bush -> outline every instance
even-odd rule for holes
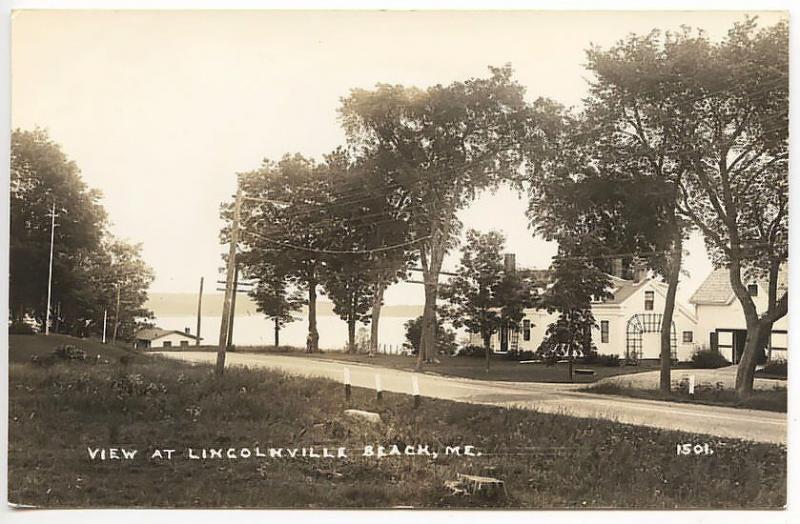
[[[456,338],[456,334],[453,330],[444,328],[440,323],[437,323],[435,332],[436,336],[436,349],[438,354],[452,355],[457,348]],[[420,346],[422,326],[422,316],[407,321],[404,325],[406,329],[406,343],[404,343],[404,347],[411,349],[413,354],[417,353]]]
[[[691,365],[693,368],[706,369],[713,369],[727,366],[731,364],[719,351],[708,349],[702,349],[694,352],[691,358]]]
[[[485,357],[485,349],[483,346],[473,345],[468,345],[458,350],[457,356],[474,357]]]
[[[770,376],[786,378],[788,375],[788,366],[786,360],[776,360],[767,363],[758,373],[758,375]]]
[[[593,364],[598,362],[599,356],[597,352],[596,351],[592,351],[582,356],[580,360],[582,364]]]
[[[75,360],[86,361],[87,355],[86,351],[83,350],[72,345],[66,345],[57,346],[53,352],[53,355],[57,358],[65,360]]]
[[[32,335],[36,333],[36,330],[29,324],[22,321],[14,321],[9,325],[9,329],[8,333],[11,335]]]
[[[596,360],[598,364],[607,367],[620,367],[620,358],[618,354],[610,354],[608,355],[601,355],[597,356]]]

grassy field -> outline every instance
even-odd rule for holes
[[[9,356],[10,362],[30,362],[33,355],[40,358],[50,356],[57,345],[73,345],[86,351],[88,359],[93,359],[98,355],[103,359],[118,359],[123,356],[133,359],[139,358],[141,354],[121,344],[117,345],[103,344],[98,340],[92,339],[79,339],[65,335],[38,335],[9,335]]]
[[[50,507],[358,507],[475,507],[492,506],[534,508],[778,508],[786,504],[786,447],[694,435],[565,416],[424,399],[416,410],[410,397],[387,393],[380,403],[369,390],[354,389],[351,401],[346,403],[341,386],[331,381],[290,377],[274,372],[241,368],[228,369],[223,381],[216,381],[209,366],[192,366],[154,357],[131,359],[108,358],[109,363],[60,362],[46,368],[23,362],[33,338],[11,338],[9,447],[9,500],[14,503]],[[271,458],[189,460],[185,449],[325,446],[348,448],[348,459]],[[493,498],[452,496],[443,483],[460,473],[490,475],[505,480],[508,495]],[[426,445],[440,452],[447,446],[474,445],[482,456],[403,456],[378,459],[361,455],[364,445]],[[133,461],[90,461],[88,447],[123,447],[140,451]],[[379,412],[384,422],[376,426],[342,416],[348,406]],[[709,443],[714,455],[676,456],[676,445],[683,443]],[[173,460],[149,458],[156,447],[177,449]]]
[[[441,375],[482,380],[525,382],[547,382],[554,383],[569,382],[569,367],[567,363],[560,363],[550,366],[540,363],[522,363],[499,356],[495,356],[492,361],[490,371],[487,375],[483,358],[462,356],[453,357],[441,356],[439,363],[426,364],[424,371]],[[329,352],[310,355],[300,352],[288,352],[284,354],[304,358],[318,358],[361,363],[402,370],[414,370],[417,361],[414,357],[395,355],[378,355],[371,357],[365,354],[353,354]],[[595,375],[575,375],[575,382],[594,382],[606,377],[659,369],[651,365],[607,367],[595,364],[587,364],[575,363],[575,369],[592,369]]]
[[[614,383],[602,383],[582,388],[587,392],[645,399],[713,405],[780,412],[787,412],[787,390],[783,388],[771,390],[755,390],[750,398],[743,400],[736,399],[735,390],[727,389],[705,388],[696,388],[694,398],[690,397],[688,391],[684,389],[674,389],[668,394],[662,393],[658,390],[631,387]]]

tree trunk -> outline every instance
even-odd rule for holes
[[[317,328],[316,307],[316,281],[308,281],[308,332],[306,348],[307,353],[314,353],[318,351],[319,335]]]
[[[425,304],[423,310],[423,320],[421,330],[421,336],[419,352],[417,362],[417,370],[421,369],[423,362],[430,362],[435,354],[436,336],[435,337],[436,327],[436,300],[438,292],[437,286],[425,283]]]
[[[274,346],[276,350],[279,348],[279,344],[280,322],[278,317],[276,316],[274,320]]]
[[[741,359],[738,366],[735,385],[737,398],[744,399],[748,397],[752,394],[753,390],[754,375],[757,363],[757,355],[758,345],[761,338],[761,331],[763,327],[761,322],[756,321],[752,325],[747,321],[747,334]]]
[[[672,354],[671,337],[674,311],[682,261],[682,230],[676,226],[676,231],[667,278],[668,286],[662,318],[662,322],[660,330],[660,391],[666,393],[671,392],[671,376]]]
[[[355,337],[356,327],[356,321],[354,315],[350,315],[347,322],[348,326],[348,353],[352,354],[356,353]]]
[[[378,352],[379,336],[379,323],[384,293],[386,286],[385,282],[381,281],[377,285],[373,299],[371,314],[371,330],[369,352],[369,356],[373,356]]]
[[[752,394],[756,360],[757,347],[760,337],[760,324],[757,310],[753,301],[742,281],[741,268],[739,260],[735,255],[731,257],[729,271],[730,283],[735,294],[741,305],[745,318],[747,334],[742,355],[738,365],[737,374],[735,383],[736,395],[740,400],[748,398]]]
[[[483,333],[483,339],[485,354],[486,373],[488,374],[490,371],[491,349],[491,333],[487,331]]]

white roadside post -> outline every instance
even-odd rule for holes
[[[376,374],[375,377],[376,397],[378,401],[382,401],[382,389],[381,378],[379,374]]]
[[[689,376],[689,394],[690,398],[694,399],[695,395],[695,374],[694,376],[693,374]]]
[[[345,367],[343,371],[344,375],[345,393],[345,398],[348,403],[351,398],[351,377],[349,368]]]
[[[420,392],[418,378],[416,375],[412,375],[411,379],[412,387],[412,394],[414,398],[414,407],[418,409],[420,402]]]

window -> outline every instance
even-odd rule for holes
[[[600,322],[601,334],[601,342],[604,343],[608,343],[609,341],[609,321],[604,320]]]
[[[650,311],[654,309],[654,292],[652,291],[645,291],[645,310]]]
[[[754,297],[758,296],[758,285],[756,284],[749,284],[747,287],[748,292],[750,296]]]
[[[531,337],[531,324],[530,320],[524,318],[523,323],[523,340],[526,341],[530,341]]]
[[[187,347],[188,345],[188,341],[186,340],[181,340],[180,342],[180,346],[183,347]]]
[[[691,331],[683,331],[683,335],[682,339],[684,343],[692,343],[693,341],[693,332]]]
[[[171,347],[172,345],[171,341],[164,341],[162,345],[162,347]]]

